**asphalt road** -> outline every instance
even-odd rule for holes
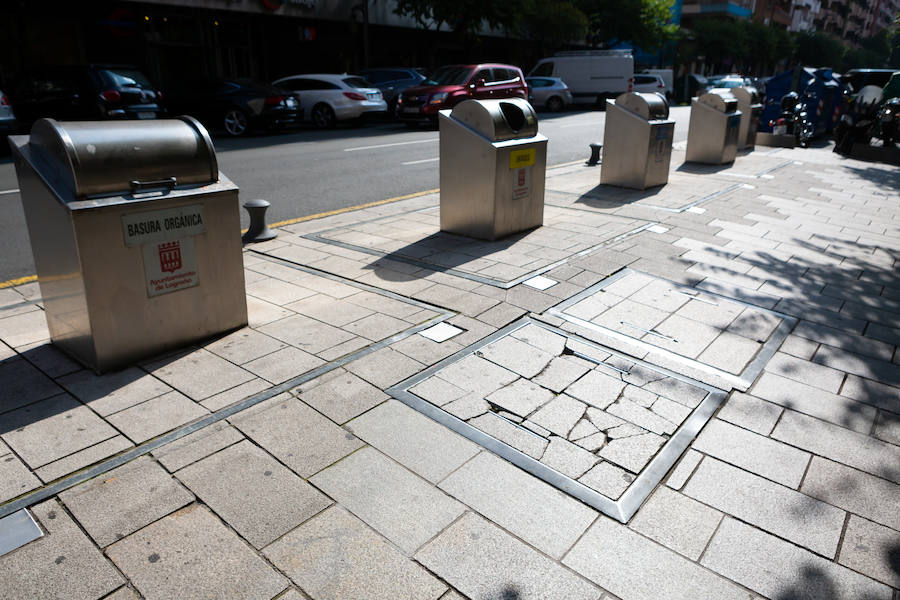
[[[359,128],[340,128],[328,131],[305,129],[287,133],[260,135],[238,140],[214,137],[220,170],[239,186],[241,201],[262,198],[272,202],[267,221],[273,223],[438,188],[438,132],[431,130],[408,130],[402,123],[379,123]],[[0,283],[33,275],[35,271],[13,164],[7,150],[0,159]],[[586,159],[589,155],[589,142],[602,142],[605,113],[598,110],[578,110],[554,114],[539,114],[539,131],[548,137],[548,167]],[[676,120],[675,141],[686,140],[689,115],[688,107],[674,107],[670,115]],[[247,216],[242,213],[242,225],[247,226]]]

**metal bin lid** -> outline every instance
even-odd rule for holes
[[[538,132],[538,122],[536,114],[533,108],[526,100],[518,98],[510,98],[499,100],[465,100],[452,109],[450,117],[467,125],[491,141],[503,141],[513,139],[534,137]]]
[[[745,86],[741,87],[733,88],[730,91],[738,100],[740,104],[752,105],[760,103],[760,96],[756,87],[752,86]]]
[[[31,153],[56,179],[64,184],[71,196],[62,200],[69,202],[86,196],[131,193],[145,189],[171,189],[184,184],[208,184],[218,181],[219,175],[214,147],[206,129],[192,117],[183,116],[176,119],[138,121],[89,121],[60,123],[52,119],[39,119],[32,127],[29,143]]]
[[[737,98],[732,94],[731,89],[723,88],[715,88],[700,96],[698,101],[709,106],[720,112],[727,113],[731,113],[737,111]]]
[[[649,93],[627,92],[618,96],[615,101],[616,105],[635,113],[646,120],[663,120],[668,118],[669,114],[669,107],[667,102],[661,94],[657,93]]]

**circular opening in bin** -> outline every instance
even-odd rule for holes
[[[524,127],[526,120],[523,110],[518,106],[509,102],[500,102],[500,108],[505,119],[511,130],[517,132]]]

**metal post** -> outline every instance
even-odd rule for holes
[[[242,204],[249,214],[250,220],[250,224],[248,230],[242,237],[243,244],[265,241],[273,239],[277,236],[277,233],[269,229],[266,223],[265,214],[270,205],[268,201],[261,199],[255,199]]]
[[[587,166],[595,166],[600,163],[599,157],[602,144],[598,143],[590,143],[589,146],[591,150],[591,154],[589,159],[586,163]]]

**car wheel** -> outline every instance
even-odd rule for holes
[[[553,112],[557,112],[561,111],[564,105],[563,101],[558,97],[554,96],[549,98],[546,102],[546,107],[548,111]]]
[[[336,124],[336,117],[334,112],[331,107],[326,104],[318,104],[312,108],[311,117],[315,126],[320,129],[327,129],[334,128]]]
[[[222,123],[225,130],[229,135],[236,137],[245,135],[249,130],[249,119],[247,115],[243,110],[237,108],[233,108],[227,110],[224,114]]]

